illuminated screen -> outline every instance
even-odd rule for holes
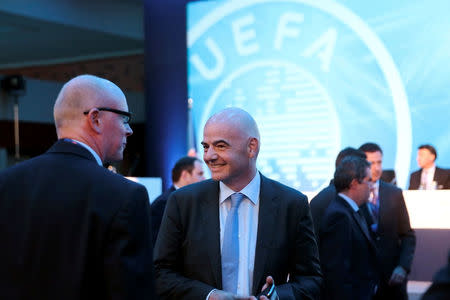
[[[411,172],[417,169],[416,150],[418,145],[428,143],[434,145],[438,152],[437,166],[450,166],[450,128],[449,124],[450,80],[450,1],[443,0],[430,2],[405,0],[397,1],[386,0],[373,2],[355,0],[343,1],[292,0],[286,1],[243,0],[192,2],[187,5],[188,29],[188,92],[194,103],[192,111],[197,141],[201,143],[203,126],[210,115],[228,106],[241,107],[251,113],[258,123],[261,134],[261,150],[258,160],[258,169],[265,175],[302,191],[317,191],[328,184],[333,175],[336,154],[346,146],[358,147],[365,142],[377,142],[384,150],[383,169],[395,169],[398,186],[405,188]]]

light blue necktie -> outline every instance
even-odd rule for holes
[[[239,229],[238,208],[243,199],[244,195],[240,193],[235,193],[231,195],[231,208],[227,216],[224,231],[224,235],[222,249],[222,286],[223,290],[235,294],[237,293],[238,274],[239,264]]]

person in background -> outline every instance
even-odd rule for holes
[[[205,180],[202,162],[198,158],[187,156],[179,159],[175,164],[172,170],[172,186],[166,191],[155,199],[151,205],[152,226],[153,238],[153,243],[156,243],[156,241],[160,226],[167,201],[171,193],[180,188],[190,184]]]
[[[416,241],[415,232],[411,229],[409,217],[401,189],[391,184],[381,181],[383,152],[379,145],[372,143],[365,143],[358,148],[365,153],[367,157],[367,161],[371,164],[371,178],[373,183],[370,195],[369,202],[360,208],[363,213],[374,237],[376,245],[380,255],[381,273],[381,280],[374,299],[407,299],[407,275],[410,271],[415,249]]]
[[[337,166],[333,180],[337,195],[335,200],[331,202],[325,211],[321,221],[320,259],[325,281],[323,299],[334,300],[369,300],[374,295],[379,278],[379,274],[377,269],[378,263],[377,251],[366,222],[359,207],[367,203],[370,192],[370,165],[363,157],[348,156]]]
[[[315,235],[316,233],[317,242],[320,243],[320,230],[321,218],[329,204],[336,198],[337,193],[332,179],[329,185],[319,192],[310,202],[311,212],[314,225]],[[351,156],[355,156],[360,157],[365,159],[366,155],[361,151],[351,147],[347,147],[340,151],[336,158],[335,164],[336,168],[345,157]]]
[[[0,252],[0,290],[2,299],[66,299],[154,299],[154,288],[149,201],[146,188],[106,169],[101,164],[122,160],[128,136],[133,133],[129,124],[130,116],[125,96],[118,86],[107,80],[90,75],[82,75],[72,79],[63,86],[54,104],[54,117],[58,140],[46,153],[16,165],[0,173],[0,234],[2,241]]]
[[[318,254],[307,198],[302,193],[263,176],[256,168],[256,162],[260,147],[260,136],[256,121],[245,111],[238,108],[226,108],[209,118],[204,128],[203,139],[204,160],[211,172],[212,179],[186,186],[172,193],[168,201],[155,248],[155,265],[157,281],[157,291],[161,299],[198,299],[202,300],[231,299],[255,299],[256,295],[270,286],[274,286],[275,291],[271,299],[315,299],[319,297],[322,279]],[[259,299],[269,299],[264,295]]]
[[[450,189],[450,169],[443,169],[436,166],[435,162],[437,158],[437,153],[435,148],[430,145],[426,144],[418,147],[417,160],[418,164],[421,169],[412,173],[410,177],[409,190],[416,190],[418,189],[423,190],[446,189]]]

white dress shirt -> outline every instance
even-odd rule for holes
[[[423,169],[421,175],[421,183],[422,189],[427,190],[436,189],[435,183],[434,185],[433,183],[434,179],[434,175],[436,167],[434,164],[433,166],[427,169]]]
[[[241,193],[245,196],[238,209],[239,227],[239,259],[238,281],[237,294],[246,296],[250,295],[253,282],[253,274],[255,254],[257,234],[259,205],[260,183],[261,181],[259,171],[249,184],[240,191],[235,191]],[[220,181],[219,206],[220,228],[220,244],[222,249],[224,234],[224,230],[227,216],[231,207],[231,201],[225,201],[235,192]]]

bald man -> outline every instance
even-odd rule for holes
[[[54,116],[58,140],[46,153],[17,165],[0,173],[0,235],[2,239],[0,250],[0,290],[3,299],[153,299],[153,271],[149,205],[148,196],[145,188],[103,168],[102,163],[121,160],[128,136],[133,133],[128,123],[131,117],[123,92],[112,82],[90,75],[82,75],[71,80],[62,87],[54,106]]]
[[[228,108],[212,116],[205,125],[203,134],[204,160],[211,171],[212,179],[186,186],[172,193],[168,201],[155,248],[155,265],[157,280],[157,291],[161,299],[255,299],[256,295],[270,286],[275,286],[271,299],[318,299],[322,279],[307,197],[299,192],[263,176],[256,168],[256,162],[260,147],[260,135],[254,119],[246,112],[237,108]],[[268,299],[262,295],[259,299]]]

